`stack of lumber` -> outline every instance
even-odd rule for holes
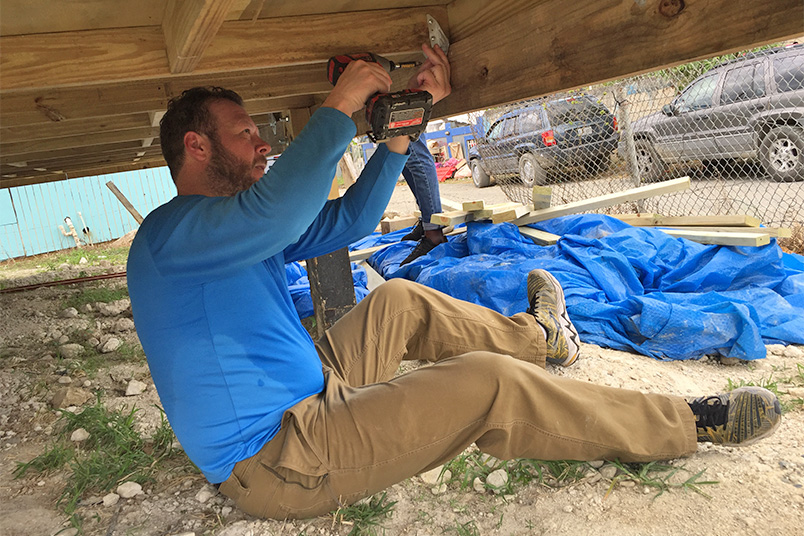
[[[680,216],[666,216],[659,214],[649,214],[640,213],[613,216],[633,226],[648,227],[655,227],[672,236],[681,237],[704,244],[744,246],[761,246],[769,243],[771,237],[784,238],[792,236],[792,232],[790,228],[760,227],[760,222],[757,218],[747,215]]]

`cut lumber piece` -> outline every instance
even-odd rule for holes
[[[522,206],[521,204],[514,202],[507,202],[504,203],[489,205],[481,210],[472,211],[475,221],[486,219],[490,219],[494,213],[502,212],[518,206]]]
[[[446,226],[455,225],[466,222],[473,221],[474,217],[473,213],[461,210],[454,210],[454,211],[432,214],[430,222],[436,224]]]
[[[466,211],[470,211],[481,210],[485,208],[485,202],[482,200],[475,201],[467,201],[462,203],[462,210]]]
[[[759,227],[761,222],[758,218],[747,215],[721,215],[687,216],[666,216],[658,214],[650,214],[648,215],[616,215],[613,216],[634,226],[653,226],[658,225],[671,227],[694,226],[737,227]]]
[[[657,227],[671,227],[675,229],[693,231],[716,232],[735,232],[757,234],[766,234],[771,237],[780,238],[788,238],[792,237],[792,229],[783,227],[727,227],[705,226],[667,226],[663,225]]]
[[[561,237],[557,235],[540,230],[525,226],[523,226],[518,228],[522,235],[528,237],[535,243],[539,245],[554,245]]]
[[[492,223],[510,222],[529,213],[530,211],[527,207],[521,205],[493,212],[491,217]]]
[[[416,216],[407,216],[405,217],[400,217],[388,219],[384,219],[380,221],[381,230],[381,234],[387,234],[391,232],[409,227],[417,223],[419,218]]]
[[[677,179],[671,180],[614,193],[587,199],[571,203],[533,211],[517,219],[513,223],[520,225],[542,221],[556,217],[594,210],[627,202],[689,189],[690,185],[690,177],[684,177]]]
[[[552,188],[545,186],[541,186],[535,185],[532,190],[532,198],[533,210],[537,210],[547,208],[551,206],[552,196]]]
[[[121,191],[120,191],[112,181],[108,181],[106,184],[107,186],[136,221],[138,224],[142,224],[143,218]]]
[[[659,229],[672,236],[683,238],[703,244],[735,246],[761,246],[770,243],[770,238],[768,234],[753,233],[747,232],[722,232],[700,231],[673,229]]]

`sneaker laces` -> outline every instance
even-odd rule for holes
[[[689,406],[696,418],[696,426],[702,428],[722,426],[728,422],[728,416],[729,402],[724,403],[720,396],[709,396],[707,397],[698,398],[688,402]]]

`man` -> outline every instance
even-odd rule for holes
[[[161,125],[161,143],[179,195],[146,217],[129,252],[128,280],[135,321],[164,409],[186,452],[211,482],[249,514],[277,519],[316,516],[351,503],[451,459],[471,444],[499,458],[656,460],[694,453],[697,439],[724,444],[747,443],[768,435],[780,423],[778,399],[763,389],[745,388],[723,395],[695,400],[602,387],[554,376],[544,370],[546,361],[568,366],[580,352],[576,331],[568,317],[560,285],[549,273],[536,269],[527,277],[528,311],[509,317],[404,280],[391,280],[374,291],[314,343],[298,320],[287,289],[284,263],[333,251],[372,231],[384,210],[406,158],[408,139],[394,139],[379,147],[358,180],[340,200],[325,200],[338,162],[356,130],[350,118],[375,91],[387,90],[391,80],[379,66],[354,61],[298,137],[263,177],[267,148],[236,94],[220,89],[194,88],[170,103]],[[437,102],[449,93],[449,65],[443,52],[424,47],[428,59],[408,85],[430,91]],[[402,359],[427,359],[433,364],[394,378]]]

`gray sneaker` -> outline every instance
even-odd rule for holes
[[[697,441],[702,442],[709,442],[722,445],[748,445],[772,434],[781,423],[781,408],[779,400],[772,392],[760,387],[751,386],[736,389],[730,392],[712,396],[695,398],[687,401],[696,419]]]
[[[569,366],[577,360],[580,352],[580,348],[578,332],[570,320],[567,311],[563,291],[559,282],[547,271],[540,269],[535,269],[528,274],[527,287],[529,306],[527,310],[545,330],[547,346],[547,362],[563,366]]]

